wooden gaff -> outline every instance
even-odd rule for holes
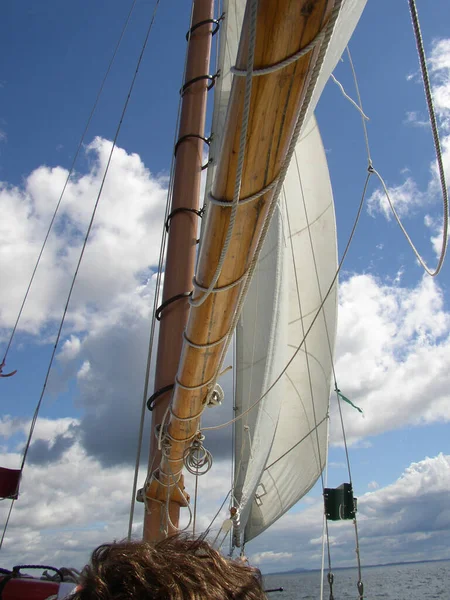
[[[195,347],[184,341],[177,378],[184,387],[176,384],[173,395],[172,410],[167,429],[170,448],[147,489],[147,497],[164,501],[168,494],[179,494],[182,481],[174,488],[173,480],[178,478],[183,466],[183,454],[198,429],[200,418],[192,418],[201,413],[209,390],[206,385],[200,389],[194,389],[212,378],[216,372],[225,340],[237,307],[240,284],[219,293],[213,293],[199,307],[191,307],[186,332],[187,338],[197,346],[211,345],[207,348]],[[265,75],[254,77],[240,197],[246,198],[262,190],[276,179],[284,162],[295,125],[320,48],[319,43],[313,50],[290,65]],[[325,27],[333,5],[333,0],[260,0],[258,5],[257,28],[254,69],[262,68],[278,63],[312,42]],[[251,263],[269,209],[273,190],[254,201],[239,206],[230,244],[216,288],[227,286],[242,277]],[[213,188],[214,198],[232,202],[237,168],[244,98],[245,78],[236,76],[233,81],[221,155]],[[230,209],[212,204],[208,208],[207,222],[204,229],[196,276],[197,283],[207,288],[215,273],[230,220]],[[237,68],[246,70],[249,23],[249,14],[247,10],[237,60]],[[196,290],[194,300],[202,296],[203,292]],[[224,339],[221,343],[211,346],[214,342]]]

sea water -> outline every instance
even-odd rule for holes
[[[363,568],[362,579],[364,586],[364,598],[368,600],[430,600],[435,599],[450,600],[450,561],[445,561],[370,567]],[[268,594],[268,600],[318,600],[320,596],[320,572],[312,571],[293,574],[276,574],[264,576],[264,585],[265,589],[284,587],[284,592],[276,592]],[[334,600],[341,600],[358,599],[357,584],[357,570],[350,569],[337,569],[333,571],[334,577],[333,590]],[[324,588],[324,599],[328,600],[330,596],[329,586],[325,575]]]

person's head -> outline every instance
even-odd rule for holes
[[[123,542],[101,545],[93,552],[90,563],[84,570],[80,586],[73,600],[261,600],[265,598],[259,571],[239,562],[227,560],[204,540],[193,540],[183,536],[174,536],[157,543],[133,542]]]

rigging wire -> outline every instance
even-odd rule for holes
[[[209,533],[215,521],[219,515],[226,503],[230,496],[232,500],[232,489],[231,487],[224,499],[220,507],[211,521],[207,528],[203,534],[203,537],[206,537]]]
[[[194,500],[193,514],[192,527],[192,535],[194,539],[195,537],[196,524],[197,516],[197,512],[198,490],[198,483],[199,477],[198,468],[197,471],[195,475],[195,479]],[[197,453],[199,452],[197,449]]]
[[[150,378],[150,373],[153,354],[156,325],[156,311],[159,305],[159,300],[161,293],[161,286],[163,269],[168,233],[166,227],[167,220],[169,215],[171,206],[174,182],[175,158],[175,153],[172,154],[165,214],[162,229],[159,259],[158,264],[150,331],[147,355],[147,359],[142,399],[136,456],[130,505],[129,522],[127,540],[131,540],[139,472],[140,460],[142,449],[145,418],[147,405],[148,389]],[[182,99],[180,94],[178,105],[177,117],[173,141],[173,147],[175,147],[178,136],[180,123]],[[187,53],[186,51],[182,79],[182,84],[185,80],[187,64]],[[190,39],[193,15],[193,6],[191,10],[190,23],[188,35],[188,44]],[[144,499],[145,497],[145,491],[146,485],[144,485]],[[145,503],[146,511],[148,505]]]
[[[48,228],[36,262],[22,302],[9,340],[4,355],[3,362],[5,362],[13,340],[25,305],[46,245],[68,184],[73,174],[78,157],[92,120],[105,85],[128,25],[136,4],[137,0],[133,0],[132,4],[127,16],[106,71],[103,78],[99,89],[79,142],[66,179]]]
[[[86,233],[75,271],[73,276],[66,302],[47,370],[43,386],[32,420],[24,452],[20,469],[22,471],[24,467],[42,402],[60,338],[74,287],[84,254],[103,190],[106,178],[123,121],[130,99],[143,57],[156,15],[160,0],[156,0],[152,16],[136,66],[135,72],[132,79],[115,134],[105,169]],[[6,532],[7,524],[6,522],[2,538],[3,539]],[[10,510],[12,510],[13,502]]]
[[[320,591],[320,600],[323,600],[324,588],[324,580],[323,578],[325,570],[325,540],[327,541],[327,545],[329,548],[329,538],[327,537],[328,531],[328,527],[326,515],[324,510],[323,516],[322,537],[322,553],[321,568]],[[325,478],[325,485],[328,486],[328,470],[329,462],[328,464],[329,454],[329,426],[330,422],[328,418],[327,425],[327,434],[326,455]]]
[[[2,535],[0,541],[0,550],[1,550],[7,530],[9,523],[15,500],[16,499],[12,499],[8,513],[8,515],[3,528]]]
[[[368,179],[374,172],[371,156],[369,140],[366,122],[364,114],[361,96],[356,72],[349,47],[347,46],[347,52],[354,82],[358,102],[365,142],[368,165]],[[338,391],[337,379],[333,359],[332,362],[332,370],[337,401],[340,420],[343,439],[350,486],[353,487],[349,454],[344,422],[341,397]],[[362,574],[358,530],[356,512],[355,513],[353,520],[355,534],[357,567],[358,571],[358,578],[357,587],[361,600],[363,597],[363,591]],[[329,340],[328,331],[327,332],[328,341]]]

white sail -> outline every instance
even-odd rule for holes
[[[336,270],[336,239],[331,190],[325,156],[313,113],[325,85],[347,44],[366,4],[366,0],[344,0],[307,112],[300,140],[284,186],[284,194],[270,227],[237,332],[237,385],[236,396],[237,414],[244,412],[266,391],[288,362],[315,314]],[[247,540],[256,536],[286,511],[312,487],[324,466],[331,357],[329,347],[333,348],[336,323],[336,289],[334,289],[302,349],[286,373],[258,406],[237,423],[235,438],[235,496],[239,502],[241,526]],[[210,164],[207,175],[205,203],[207,204],[222,141],[222,135],[233,78],[230,69],[235,63],[246,2],[242,0],[224,0],[225,18],[221,25],[218,69],[221,73],[215,88]],[[301,168],[298,176],[296,160]],[[297,299],[297,283],[301,298]],[[305,440],[292,449],[306,435]],[[292,266],[294,254],[296,269]]]
[[[225,16],[220,26],[220,39],[218,63],[219,76],[214,89],[214,108],[212,120],[212,137],[209,156],[211,162],[207,172],[206,192],[211,190],[217,164],[220,153],[223,129],[224,129],[233,76],[230,70],[235,64],[246,4],[246,0],[223,0],[223,12]]]
[[[326,455],[327,418],[329,401],[331,368],[335,334],[337,305],[336,283],[321,312],[320,307],[337,270],[336,231],[331,187],[325,154],[316,121],[312,118],[297,146],[286,180],[279,208],[272,222],[244,307],[236,335],[236,417],[245,412],[266,393],[260,403],[236,423],[235,476],[235,498],[239,505],[241,525],[246,542],[259,534],[291,507],[313,486],[322,471]],[[318,311],[319,315],[301,348],[277,383],[271,387],[297,350]]]

